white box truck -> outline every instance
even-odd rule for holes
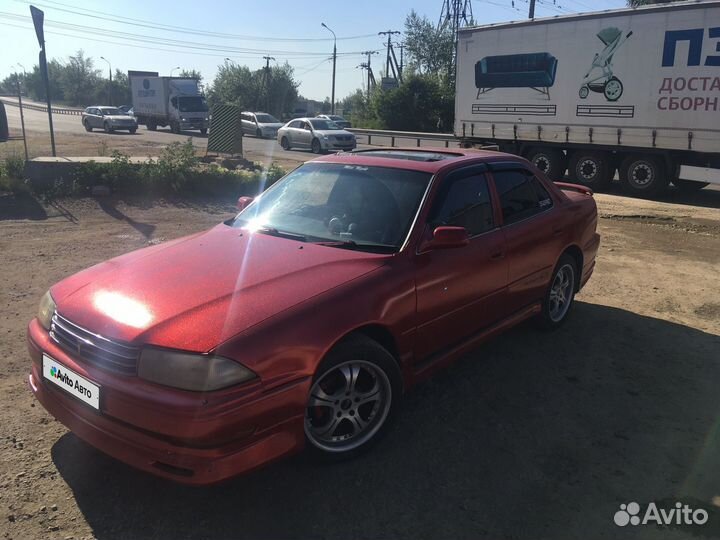
[[[573,181],[600,190],[609,185],[617,170],[621,183],[629,192],[651,196],[660,193],[671,182],[681,189],[692,190],[720,182],[720,1],[692,1],[639,8],[615,10],[464,28],[458,35],[455,133],[466,145],[497,144],[501,150],[525,156],[554,179],[562,179],[566,170]]]
[[[179,133],[183,130],[198,130],[203,134],[207,133],[209,122],[209,114],[207,102],[200,89],[199,82],[196,78],[182,77],[162,77],[154,72],[129,71],[128,74],[132,98],[133,112],[139,123],[146,125],[147,129],[153,131],[159,126],[170,126],[172,133]]]

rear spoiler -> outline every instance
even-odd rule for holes
[[[563,190],[568,190],[577,192],[585,194],[591,196],[593,195],[593,191],[588,187],[577,184],[562,182],[554,182],[554,184]]]

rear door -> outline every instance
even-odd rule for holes
[[[443,180],[433,202],[426,225],[425,238],[430,237],[435,227],[445,225],[465,227],[470,238],[469,245],[458,248],[416,253],[416,279],[418,324],[416,357],[420,360],[462,341],[498,319],[496,305],[503,302],[508,274],[508,265],[505,255],[505,241],[494,212],[489,181],[485,173],[486,166],[467,167],[452,173]]]
[[[565,238],[562,213],[549,191],[545,188],[542,181],[520,163],[492,165],[492,175],[502,213],[502,229],[505,235],[509,272],[508,290],[506,308],[507,314],[514,312],[542,299],[549,283],[552,271],[564,246]]]

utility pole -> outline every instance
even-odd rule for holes
[[[270,60],[275,61],[275,58],[268,55],[262,58],[266,60],[265,75],[265,79],[266,101],[266,109],[269,114],[270,112],[270,79],[271,75],[270,68]]]
[[[336,68],[337,51],[336,42],[336,37],[335,32],[331,29],[330,29],[324,22],[320,25],[330,31],[333,35],[334,42],[333,53],[332,59],[333,59],[332,83],[331,106],[331,114],[335,115],[335,90]]]
[[[386,77],[390,76],[391,59],[392,43],[392,35],[401,35],[400,31],[387,30],[389,31],[379,32],[378,35],[387,35],[388,37],[387,45],[386,68]],[[394,72],[394,66],[393,69]]]
[[[109,75],[108,96],[108,104],[112,106],[112,68],[111,64],[107,59],[102,56],[101,55],[100,59],[105,61],[108,64],[109,68]]]
[[[535,7],[535,0],[529,0],[529,13],[528,15],[529,19],[534,19]]]
[[[23,136],[23,143],[24,147],[25,161],[29,160],[27,144],[27,140],[24,120],[24,116],[22,98],[22,93],[21,89],[20,78],[16,72],[16,78],[18,98],[18,102],[21,121],[21,125]],[[26,80],[26,74],[25,69],[22,65],[18,64],[22,67],[24,76],[24,80]]]
[[[395,46],[399,47],[400,53],[400,62],[398,68],[400,78],[402,81],[402,74],[404,66],[404,57],[403,57],[405,45],[402,41],[401,43],[396,43]]]
[[[374,76],[372,72],[371,63],[371,58],[373,54],[378,54],[378,51],[364,51],[360,54],[367,55],[367,61],[364,67],[368,70],[367,77],[367,86],[368,100],[370,99],[371,85],[371,81],[372,83],[373,87],[375,83]]]
[[[470,0],[444,0],[441,15],[438,24],[438,30],[440,31],[449,25],[452,32],[454,41],[453,58],[450,75],[454,80],[457,60],[458,31],[461,27],[469,25],[473,19],[472,4]]]

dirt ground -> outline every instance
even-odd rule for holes
[[[570,321],[557,333],[542,333],[527,323],[483,346],[407,396],[395,427],[369,454],[350,462],[320,466],[301,455],[214,488],[181,487],[136,471],[85,445],[35,403],[25,383],[29,360],[25,345],[25,325],[35,314],[39,299],[51,284],[78,270],[118,254],[207,228],[233,214],[231,201],[146,203],[86,199],[47,204],[0,195],[0,423],[0,532],[5,539],[358,538],[531,538],[720,538],[720,509],[713,505],[720,492],[720,191],[705,191],[686,199],[674,194],[661,203],[597,194],[602,242],[596,272],[579,297]],[[632,501],[673,504],[676,499],[710,512],[709,523],[695,528],[643,526],[618,529],[612,519],[620,504]]]

